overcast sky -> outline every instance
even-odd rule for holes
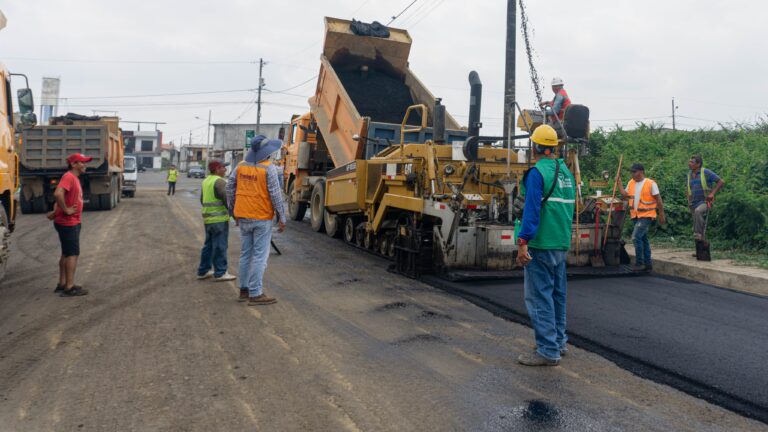
[[[262,123],[289,121],[291,114],[305,112],[314,89],[322,42],[324,16],[386,23],[414,0],[340,0],[277,2],[237,0],[131,0],[15,0],[0,3],[9,23],[0,34],[0,59],[11,71],[28,74],[38,105],[42,76],[61,77],[61,114],[69,111],[85,114],[117,112],[123,120],[161,122],[166,141],[188,142],[190,129],[195,143],[204,143],[209,108],[213,123],[256,122],[255,95],[259,57],[268,62],[264,69],[265,88]],[[633,125],[635,120],[654,121],[671,126],[671,97],[676,97],[679,128],[716,127],[718,122],[754,122],[768,113],[768,56],[761,54],[768,32],[764,25],[768,2],[737,0],[728,2],[682,1],[552,0],[527,2],[536,66],[544,81],[545,98],[551,98],[549,83],[553,76],[561,76],[573,101],[590,107],[593,126]],[[461,123],[466,125],[469,93],[467,74],[476,69],[483,82],[483,135],[501,135],[502,123],[507,1],[495,0],[418,0],[391,25],[408,29],[413,39],[410,68]],[[518,24],[517,67],[517,98],[523,106],[534,106],[527,62]],[[171,93],[221,92],[178,96]],[[123,124],[123,129],[135,129],[135,125]]]

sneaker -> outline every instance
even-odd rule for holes
[[[62,297],[68,297],[83,296],[88,295],[88,290],[83,289],[82,287],[74,285],[71,289],[67,290],[68,289],[63,289],[60,295]]]
[[[252,306],[265,305],[273,304],[277,302],[278,301],[274,298],[269,297],[264,294],[261,295],[256,297],[249,297],[248,306]]]
[[[248,300],[249,298],[249,293],[247,289],[243,290],[244,289],[241,289],[239,295],[238,302],[244,302]]]
[[[198,273],[197,278],[198,280],[202,280],[207,279],[214,276],[214,272],[211,270],[208,271],[208,272],[202,275],[199,275]]]
[[[528,366],[557,366],[560,360],[558,359],[554,360],[546,358],[542,356],[537,352],[533,352],[531,353],[527,353],[521,354],[518,358],[518,363]]]
[[[55,287],[54,293],[61,293],[65,289],[64,285],[61,285],[57,284],[56,289]]]
[[[231,281],[236,279],[238,278],[234,275],[228,273],[228,272],[224,272],[226,273],[218,277],[214,276],[214,280],[218,282],[225,281]]]
[[[566,355],[570,352],[569,351],[567,347],[564,347],[559,350],[561,357],[568,356]],[[532,352],[536,352],[537,351],[537,347],[534,343],[531,348]]]

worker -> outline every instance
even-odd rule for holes
[[[725,183],[717,174],[710,170],[703,167],[703,158],[699,155],[693,155],[689,161],[688,165],[690,170],[687,179],[687,195],[689,207],[693,217],[694,241],[705,241],[704,234],[706,216],[714,201],[715,195],[721,190]]]
[[[67,156],[68,171],[63,175],[58,183],[54,192],[55,203],[53,211],[48,213],[48,219],[53,220],[61,245],[61,254],[59,262],[59,282],[54,292],[60,293],[60,296],[65,297],[83,296],[89,294],[87,290],[75,284],[75,274],[80,251],[79,242],[83,205],[83,194],[79,178],[86,170],[86,163],[94,159],[78,153]]]
[[[228,165],[218,160],[211,160],[208,165],[209,174],[202,183],[201,194],[202,214],[205,227],[205,241],[202,250],[197,274],[197,278],[201,280],[213,277],[215,281],[228,281],[235,280],[236,276],[228,273],[227,256],[230,214],[227,206],[226,185],[225,175]]]
[[[564,88],[564,83],[562,78],[556,77],[552,79],[552,90],[554,94],[554,97],[552,101],[542,102],[541,106],[546,110],[553,124],[556,123],[555,116],[561,123],[564,119],[565,110],[572,103],[567,93]]]
[[[555,366],[566,353],[566,293],[567,289],[566,266],[566,254],[570,247],[575,201],[575,180],[564,161],[555,155],[558,139],[555,131],[550,125],[541,125],[535,129],[531,137],[536,163],[524,176],[521,192],[525,197],[521,227],[517,238],[518,249],[517,262],[524,267],[524,280],[525,302],[535,335],[536,350],[519,356],[518,363],[530,366]]]
[[[167,177],[168,187],[168,191],[167,195],[175,195],[175,188],[177,180],[178,172],[175,165],[171,164]]]
[[[630,169],[632,178],[624,189],[621,185],[620,179],[617,179],[617,186],[622,196],[629,199],[630,216],[634,225],[632,238],[635,248],[635,264],[631,269],[636,272],[649,271],[653,269],[650,244],[648,237],[648,231],[653,222],[658,218],[658,224],[665,225],[665,215],[662,200],[657,183],[651,179],[645,177],[644,166],[639,163],[634,163]]]
[[[227,201],[231,213],[234,217],[240,229],[241,249],[239,268],[240,288],[239,301],[248,301],[249,306],[276,304],[276,299],[265,295],[263,288],[263,276],[266,269],[270,249],[272,230],[272,221],[276,212],[278,219],[278,232],[284,232],[286,220],[286,212],[277,169],[269,160],[270,156],[281,148],[282,142],[276,139],[268,139],[262,135],[258,135],[251,140],[251,147],[244,160],[232,170],[227,183]]]

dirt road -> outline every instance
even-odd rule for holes
[[[286,232],[274,238],[284,255],[271,255],[265,289],[280,302],[268,307],[249,307],[237,302],[237,283],[198,282],[194,276],[203,234],[195,188],[201,181],[181,179],[175,198],[146,186],[112,212],[91,212],[84,214],[78,281],[92,293],[79,299],[54,296],[59,248],[54,230],[42,215],[21,216],[13,241],[13,257],[6,278],[0,286],[0,431],[336,431],[509,430],[532,431],[758,431],[768,427],[660,385],[638,378],[593,354],[574,348],[559,368],[526,368],[515,364],[516,356],[531,348],[531,330],[501,319],[461,299],[425,285],[385,272],[386,263],[310,231],[306,224],[290,223]],[[230,238],[230,270],[236,273],[239,242],[233,225]]]

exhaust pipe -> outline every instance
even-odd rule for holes
[[[469,116],[468,133],[468,137],[475,137],[479,136],[479,131],[482,126],[480,119],[481,108],[482,86],[478,73],[475,71],[471,71],[469,75],[469,82],[471,87]]]
[[[446,111],[445,106],[441,104],[441,99],[436,97],[433,115],[433,141],[437,144],[445,144],[445,115]]]

